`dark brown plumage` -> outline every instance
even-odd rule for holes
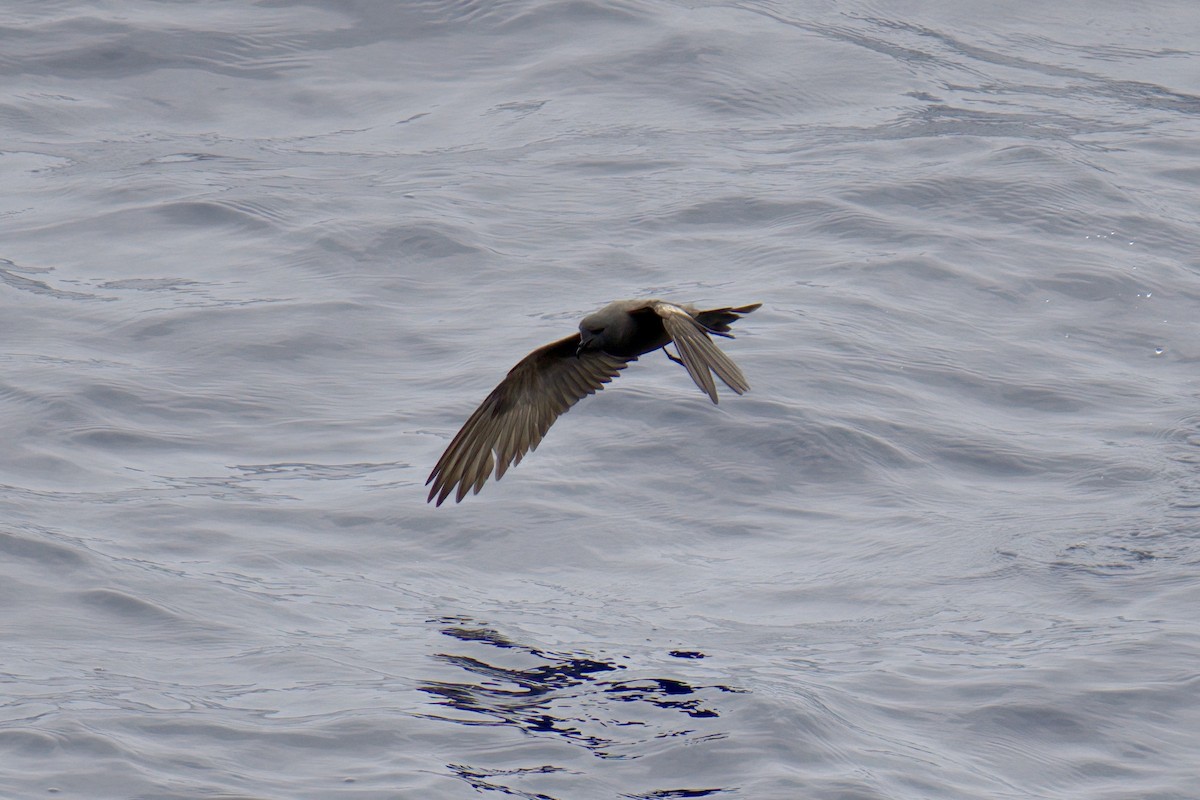
[[[582,398],[599,390],[632,361],[673,341],[680,355],[667,357],[683,365],[696,384],[716,403],[718,399],[712,373],[739,395],[750,388],[739,368],[710,340],[709,333],[732,339],[728,325],[762,304],[699,311],[692,306],[651,299],[617,301],[583,319],[579,332],[535,350],[518,363],[467,420],[434,467],[426,483],[433,483],[427,499],[440,506],[453,492],[458,503],[472,490],[477,494],[494,470],[497,479],[538,445],[556,419]]]

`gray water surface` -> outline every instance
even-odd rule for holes
[[[1198,529],[1200,518],[1200,70],[1200,15],[1192,2],[837,3],[520,0],[477,2],[126,2],[101,4],[9,2],[0,17],[0,623],[0,796],[18,798],[692,798],[1195,798],[1200,759]],[[561,419],[523,464],[459,506],[427,506],[423,481],[450,437],[512,364],[609,300],[643,295],[713,306],[764,302],[723,346],[753,386],[713,407],[678,366],[653,353]]]

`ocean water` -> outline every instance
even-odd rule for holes
[[[14,2],[0,15],[0,797],[9,798],[836,798],[1197,799],[1200,756],[1200,381],[1200,14],[1192,2],[669,2],[665,0]],[[763,302],[720,346],[743,368],[753,390],[712,406],[678,366],[653,353],[563,417],[522,465],[459,505],[426,505],[424,479],[459,425],[515,362],[612,299],[645,296],[714,306]]]

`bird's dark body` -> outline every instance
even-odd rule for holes
[[[671,339],[666,333],[661,319],[647,319],[643,322],[646,315],[634,315],[639,322],[636,338],[632,339],[627,346],[610,346],[602,348],[605,352],[631,360],[659,349],[670,343]]]
[[[585,334],[591,329],[599,328],[604,333],[613,318],[623,314],[631,320],[632,325],[621,338],[608,337],[601,343],[597,343],[594,348],[630,360],[663,347],[672,341],[663,317],[655,311],[655,305],[663,301],[653,300],[617,301],[587,317],[581,322],[580,329]],[[729,332],[729,324],[758,307],[758,304],[739,308],[725,308],[701,311],[689,304],[670,304],[686,312],[710,333],[725,334]],[[593,346],[584,344],[586,350]]]
[[[646,308],[628,312],[633,322],[633,328],[625,341],[615,342],[610,340],[597,348],[605,352],[631,360],[663,347],[672,340],[666,331],[663,319],[650,309]]]
[[[729,324],[758,308],[759,304],[699,311],[692,306],[656,300],[626,300],[615,302],[582,319],[577,333],[536,349],[516,365],[470,417],[442,455],[426,483],[433,483],[428,499],[440,505],[457,488],[456,503],[472,489],[477,493],[494,470],[498,479],[527,452],[535,448],[554,421],[580,399],[600,389],[631,362],[674,341],[680,356],[667,356],[685,367],[696,384],[717,403],[713,372],[738,395],[750,388],[739,370],[709,339],[708,333],[731,338]]]

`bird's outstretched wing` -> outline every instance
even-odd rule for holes
[[[433,484],[426,501],[436,500],[438,507],[457,488],[455,502],[459,502],[472,490],[477,494],[495,468],[497,481],[530,450],[535,449],[556,419],[582,398],[599,390],[622,370],[630,360],[598,351],[587,351],[577,354],[581,336],[577,333],[532,352],[517,364],[468,419],[436,464],[426,483]]]
[[[743,374],[730,358],[714,344],[708,335],[709,330],[684,309],[671,303],[659,302],[653,305],[653,311],[661,317],[666,331],[676,346],[683,364],[698,387],[708,395],[715,405],[718,401],[716,390],[712,376],[713,372],[732,390],[740,395],[750,388]]]

